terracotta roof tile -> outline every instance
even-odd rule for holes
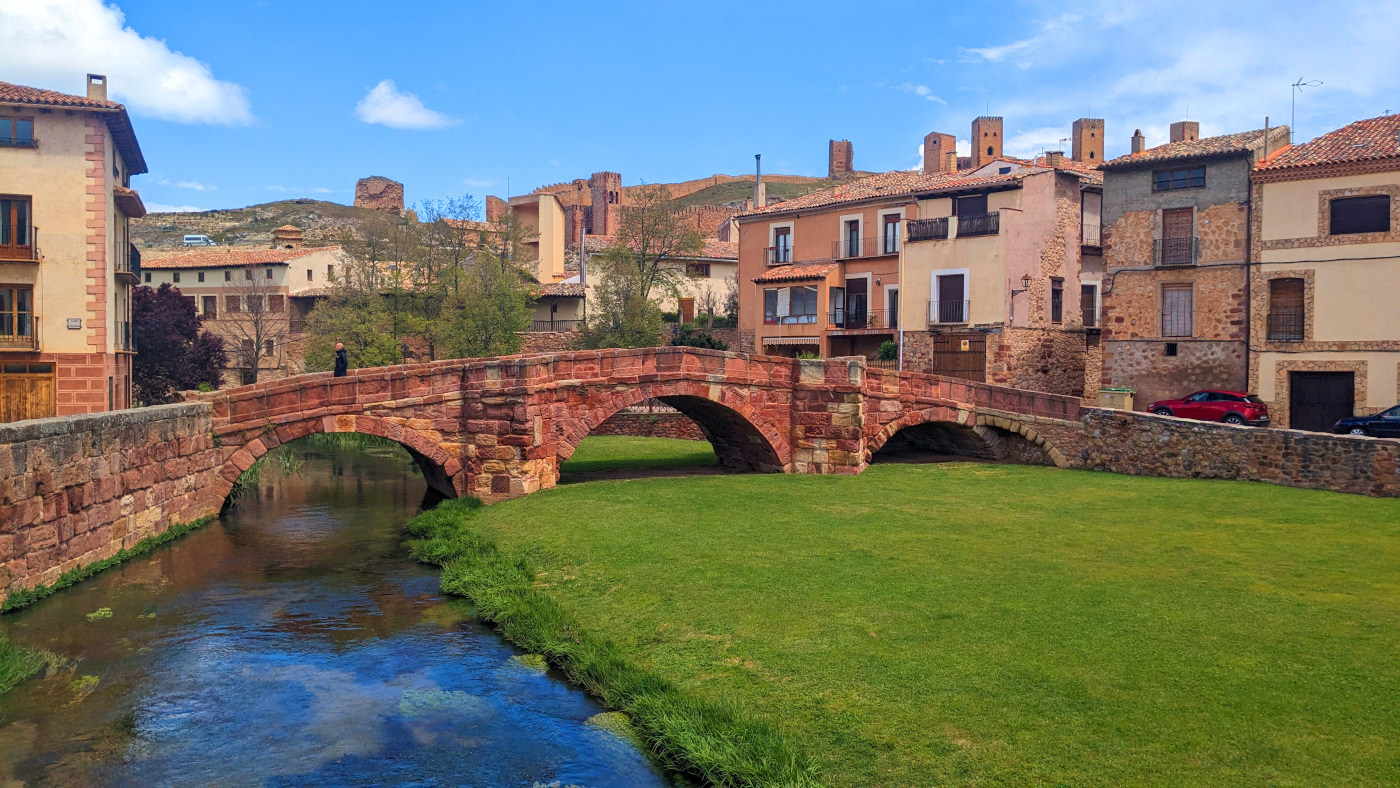
[[[576,282],[559,282],[544,285],[535,291],[536,296],[573,297],[584,297],[586,294],[586,289],[584,285]]]
[[[1123,170],[1173,160],[1195,159],[1244,154],[1256,148],[1262,147],[1264,130],[1258,129],[1250,131],[1165,144],[1138,153],[1118,157],[1101,164],[1103,170]],[[1269,131],[1271,143],[1287,142],[1288,127],[1273,127]]]
[[[109,117],[108,124],[115,143],[127,165],[130,174],[137,175],[147,173],[148,169],[125,108],[121,103],[105,100],[99,100],[0,81],[0,103],[65,107],[100,110],[115,113],[115,117]]]
[[[294,250],[214,248],[155,257],[144,257],[140,266],[144,269],[186,269],[247,266],[252,265],[284,264],[301,257],[328,251],[339,251],[341,246],[311,247]]]
[[[822,279],[838,266],[837,262],[820,262],[777,266],[769,269],[752,281],[759,283],[765,283]]]
[[[1261,171],[1272,171],[1323,164],[1332,164],[1400,157],[1400,113],[1358,121],[1318,137],[1306,143],[1293,146],[1278,153],[1255,169]]]

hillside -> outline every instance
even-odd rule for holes
[[[344,230],[351,229],[367,218],[383,215],[371,210],[324,201],[303,198],[268,203],[241,208],[184,213],[153,213],[131,223],[132,241],[143,250],[164,250],[178,248],[184,234],[205,234],[221,245],[238,246],[266,246],[271,244],[271,231],[277,227],[289,224],[302,228],[307,245],[324,245],[338,242]]]
[[[682,207],[704,205],[738,205],[753,195],[753,184],[752,180],[725,183],[707,188],[689,195],[677,201]],[[798,183],[765,181],[767,198],[771,201],[777,199],[787,200],[813,192],[833,187],[847,181],[832,179],[814,179]]]

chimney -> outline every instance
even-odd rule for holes
[[[959,170],[959,158],[955,149],[946,151],[943,171],[948,172],[955,172]]]
[[[1064,155],[1063,151],[1047,151],[1045,154],[1045,165],[1050,167],[1059,168],[1064,166]]]
[[[91,100],[107,100],[107,79],[104,75],[92,74],[87,74],[87,98]]]
[[[753,200],[755,208],[762,208],[766,207],[766,185],[762,182],[761,171],[761,154],[755,154],[756,168],[756,177]]]
[[[1171,124],[1170,131],[1170,142],[1193,141],[1199,139],[1199,122],[1189,121],[1181,121]]]
[[[1104,119],[1082,118],[1075,121],[1072,125],[1072,145],[1071,156],[1074,161],[1096,164],[1103,160],[1104,146]]]
[[[1140,129],[1136,129],[1131,141],[1131,152],[1135,154],[1144,152],[1146,148],[1145,139]]]
[[[950,151],[956,158],[956,141],[953,135],[933,131],[924,138],[923,149],[923,161],[922,172],[927,175],[937,172],[944,172],[957,169],[955,165],[950,168],[948,164],[948,155]]]

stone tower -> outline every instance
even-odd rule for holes
[[[288,224],[278,227],[272,231],[273,241],[271,248],[281,250],[292,250],[304,248],[304,237],[303,232],[298,226]]]
[[[605,171],[592,174],[588,181],[591,197],[590,233],[596,235],[611,236],[618,231],[622,193],[621,178],[619,173]]]
[[[1074,161],[1092,164],[1102,163],[1104,152],[1104,119],[1082,118],[1074,121],[1072,128],[1072,153],[1071,157]]]
[[[927,175],[937,172],[945,172],[957,169],[956,158],[956,140],[953,135],[937,132],[932,132],[924,137],[923,148],[923,161],[922,172]]]
[[[1170,142],[1193,141],[1199,139],[1199,122],[1189,121],[1180,121],[1171,124],[1170,129]]]
[[[854,170],[853,163],[853,147],[851,142],[847,140],[829,140],[828,169],[828,178],[837,178],[846,177],[852,174]]]
[[[972,166],[978,168],[993,160],[1002,156],[1003,132],[1003,117],[982,116],[973,120],[971,128]]]
[[[381,176],[373,176],[356,181],[354,206],[397,216],[404,214],[404,201],[403,184]]]

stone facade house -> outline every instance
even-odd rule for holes
[[[131,404],[131,361],[136,349],[132,338],[130,289],[137,281],[139,257],[130,241],[129,220],[146,214],[139,195],[130,188],[131,177],[148,171],[125,107],[107,99],[107,78],[89,74],[85,97],[0,82],[0,363],[0,422],[128,408]]]
[[[1286,126],[1267,131],[1259,130],[1200,139],[1197,122],[1172,123],[1170,142],[1147,150],[1140,132],[1133,137],[1133,153],[1103,163],[1102,223],[1104,248],[1102,361],[1104,386],[1135,390],[1134,406],[1141,409],[1154,400],[1179,396],[1207,387],[1241,391],[1248,388],[1248,243],[1251,208],[1249,177],[1255,163],[1288,142]]]
[[[1400,201],[1400,114],[1359,121],[1303,144],[1277,152],[1254,169],[1251,180],[1254,209],[1252,230],[1250,388],[1270,405],[1275,425],[1329,431],[1338,418],[1376,413],[1396,405],[1400,386]]]

